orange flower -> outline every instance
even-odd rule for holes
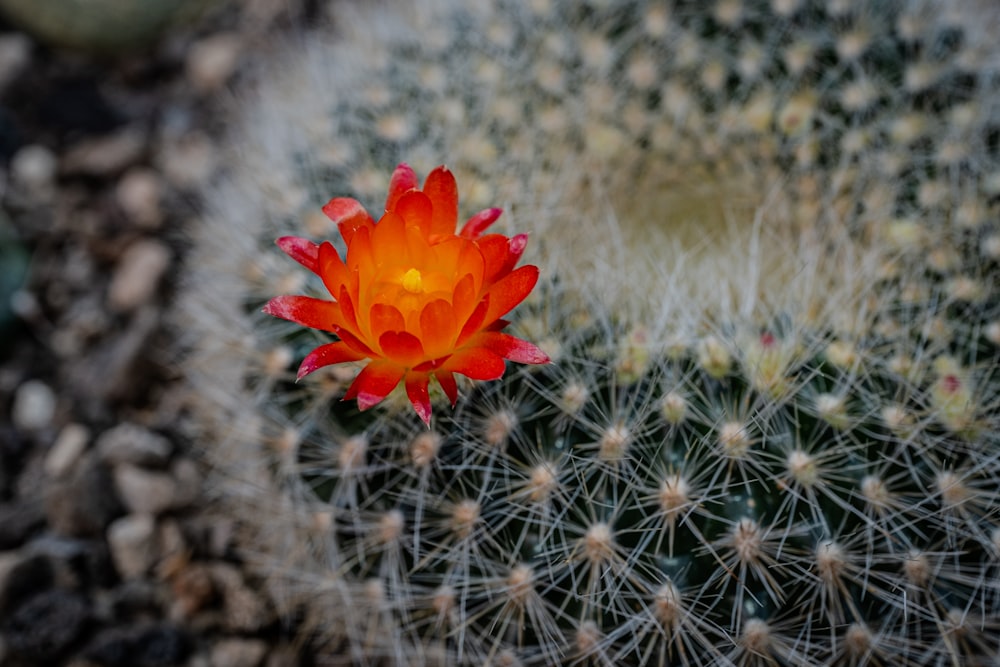
[[[430,423],[429,381],[434,377],[454,406],[457,398],[456,372],[480,381],[501,378],[506,360],[534,364],[548,363],[549,359],[536,345],[501,332],[509,323],[501,318],[527,297],[539,279],[536,266],[513,268],[526,247],[527,235],[482,234],[501,215],[501,209],[489,208],[471,217],[457,234],[458,198],[455,178],[444,165],[432,170],[420,190],[413,169],[401,163],[392,174],[384,216],[376,223],[356,199],[334,197],[322,210],[337,226],[348,250],[343,261],[330,241],[319,244],[298,237],[282,237],[276,242],[284,252],[321,278],[333,301],[301,296],[278,296],[265,305],[264,313],[338,335],[339,340],[316,348],[303,360],[298,372],[299,379],[323,366],[369,359],[343,398],[356,400],[363,411],[381,402],[401,381],[420,419]]]

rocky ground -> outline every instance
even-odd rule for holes
[[[198,187],[225,169],[219,148],[230,91],[238,86],[247,67],[280,33],[310,20],[310,2],[255,0],[223,8],[138,53],[102,58],[53,49],[0,21],[0,285],[17,280],[20,261],[27,258],[27,277],[0,307],[0,664],[13,666],[192,667],[283,667],[310,662],[294,638],[294,621],[276,617],[264,591],[241,564],[230,519],[214,510],[195,442],[186,434],[184,385],[174,369],[176,333],[170,327],[171,299],[183,268],[188,232],[198,217]]]

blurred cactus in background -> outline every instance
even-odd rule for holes
[[[246,521],[245,551],[271,576],[274,593],[292,610],[304,610],[325,664],[990,665],[1000,660],[1000,58],[995,38],[1000,13],[982,3],[777,0],[426,2],[337,7],[330,32],[305,39],[261,76],[234,135],[231,177],[204,192],[210,211],[196,241],[180,323],[191,349],[188,366],[206,450],[216,464],[220,496]],[[324,293],[272,245],[286,234],[333,241],[336,230],[319,209],[331,197],[352,196],[376,211],[395,165],[405,160],[424,173],[445,160],[460,184],[462,216],[491,205],[505,208],[498,228],[532,232],[525,260],[541,267],[539,287],[512,315],[511,333],[539,344],[553,364],[510,368],[502,381],[465,386],[453,411],[439,395],[429,430],[396,395],[366,413],[341,400],[359,368],[330,366],[295,384],[295,369],[310,350],[333,339],[259,313],[274,295]]]
[[[168,28],[193,19],[218,0],[0,0],[0,14],[36,37],[52,45],[108,54],[147,47]]]

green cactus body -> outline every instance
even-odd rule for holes
[[[182,301],[183,329],[191,334],[189,369],[205,443],[219,470],[220,492],[247,525],[245,549],[270,575],[276,597],[306,612],[307,626],[328,664],[871,665],[988,665],[1000,660],[1000,338],[998,197],[1000,193],[1000,52],[983,27],[998,15],[932,2],[847,3],[800,0],[689,2],[437,2],[337,9],[336,30],[266,72],[233,145],[241,156],[228,181],[205,192],[211,211],[195,246],[190,289]],[[339,400],[358,369],[332,366],[296,384],[294,367],[321,337],[256,311],[272,295],[321,291],[270,243],[284,233],[331,239],[335,232],[317,210],[331,196],[356,196],[374,208],[396,163],[405,160],[423,172],[445,160],[457,175],[463,211],[501,204],[511,230],[532,232],[527,258],[542,269],[543,283],[515,313],[512,332],[545,348],[552,365],[510,368],[502,381],[465,385],[454,411],[440,400],[430,431],[395,397],[367,413]]]

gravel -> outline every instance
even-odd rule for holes
[[[176,336],[166,324],[177,277],[183,266],[189,221],[198,218],[197,188],[224,168],[220,146],[230,92],[281,31],[296,30],[308,16],[310,1],[226,3],[197,23],[179,27],[147,51],[100,57],[49,48],[0,20],[0,222],[11,227],[31,256],[28,281],[9,298],[15,322],[0,321],[0,410],[11,419],[0,419],[0,665],[15,667],[289,667],[312,664],[296,637],[293,619],[279,619],[266,592],[234,547],[234,520],[216,511],[197,449],[184,427],[182,383],[170,363]]]

